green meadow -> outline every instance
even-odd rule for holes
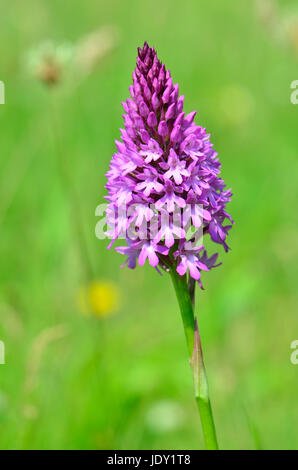
[[[123,123],[121,102],[128,98],[138,47],[146,41],[155,48],[185,96],[185,111],[198,110],[196,122],[207,128],[222,163],[222,175],[234,194],[228,209],[235,221],[229,240],[230,252],[226,254],[219,246],[220,267],[202,275],[205,290],[198,290],[197,312],[204,349],[219,444],[222,449],[298,449],[298,365],[291,363],[291,343],[298,338],[298,152],[297,148],[298,106],[291,102],[291,83],[298,78],[298,9],[295,1],[266,2],[221,0],[152,1],[98,0],[81,1],[3,0],[0,21],[0,80],[5,84],[5,104],[0,106],[0,339],[5,347],[5,364],[0,364],[0,449],[200,449],[204,447],[181,320],[175,294],[168,275],[161,276],[147,264],[134,270],[120,267],[125,257],[106,247],[110,242],[95,237],[96,207],[104,202],[106,174]],[[88,34],[111,25],[112,43],[89,71],[84,63],[70,65],[76,45]],[[49,40],[64,49],[65,71],[59,70],[61,82],[47,87],[36,76],[43,44]],[[85,44],[83,60],[92,45]]]

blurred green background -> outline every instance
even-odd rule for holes
[[[1,231],[0,258],[0,339],[6,344],[6,365],[0,365],[0,447],[4,449],[194,449],[203,447],[200,423],[193,398],[192,380],[178,307],[170,280],[147,266],[133,271],[118,268],[125,258],[106,247],[108,241],[95,239],[95,207],[103,201],[105,176],[122,124],[122,101],[127,98],[138,47],[146,40],[155,47],[185,96],[185,111],[198,110],[196,122],[206,127],[220,156],[225,180],[235,195],[229,209],[236,223],[229,241],[232,251],[227,255],[220,251],[221,267],[203,276],[205,291],[199,291],[198,313],[220,446],[226,449],[293,449],[298,447],[298,410],[297,389],[298,367],[290,363],[290,343],[298,337],[298,300],[297,285],[298,263],[297,184],[298,172],[297,145],[298,107],[290,103],[290,83],[298,77],[298,10],[296,1],[181,1],[93,0],[81,1],[3,0],[0,21],[0,78],[6,85],[6,104],[0,106],[1,139],[0,166],[0,217]],[[84,75],[77,65],[62,77],[61,85],[50,89],[37,81],[28,56],[48,38],[58,44],[77,44],[88,34],[107,25],[114,26],[112,44],[102,60]],[[94,274],[87,276],[77,231],[79,216],[81,233],[93,264]],[[69,186],[61,175],[60,158],[77,193],[80,208],[72,212]],[[95,36],[85,47],[105,47]],[[86,311],[86,301],[90,296],[94,312]]]

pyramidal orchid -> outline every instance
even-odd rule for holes
[[[201,273],[217,266],[217,253],[207,254],[203,240],[208,238],[228,252],[227,236],[233,222],[226,210],[226,204],[230,201],[232,194],[220,177],[220,163],[206,130],[194,122],[196,111],[187,114],[183,111],[184,95],[179,96],[178,84],[174,84],[170,73],[157,57],[156,51],[145,43],[143,49],[139,48],[136,67],[133,73],[133,83],[130,88],[131,97],[124,102],[124,127],[121,131],[121,140],[116,141],[117,152],[113,155],[107,177],[108,202],[107,219],[111,241],[110,248],[117,239],[125,240],[124,246],[117,246],[116,250],[127,257],[124,264],[133,270],[138,263],[141,267],[147,262],[159,272],[164,271],[170,273],[174,285],[181,311],[195,386],[195,395],[200,412],[206,448],[217,448],[217,442],[209,397],[207,381],[197,323],[194,313],[194,285],[197,281],[202,289]]]

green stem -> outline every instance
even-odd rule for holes
[[[215,427],[212,412],[209,394],[207,377],[203,359],[203,355],[197,321],[195,317],[192,302],[192,297],[189,291],[187,281],[186,275],[180,276],[175,269],[169,269],[180,308],[189,355],[190,363],[192,369],[194,382],[195,396],[200,416],[205,443],[206,449],[211,450],[217,450],[218,446]]]

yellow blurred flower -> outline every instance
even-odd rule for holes
[[[100,317],[108,316],[113,313],[118,309],[119,305],[119,290],[116,284],[110,281],[94,281],[88,285],[81,288],[79,292],[79,304],[80,308],[84,314],[89,315],[94,315]]]

